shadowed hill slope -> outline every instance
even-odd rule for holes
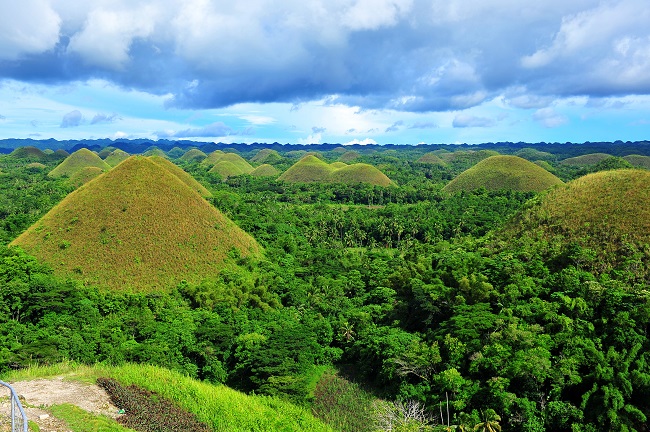
[[[228,265],[230,250],[235,249],[245,256],[261,252],[257,242],[172,173],[150,159],[140,156],[133,156],[103,175],[89,182],[69,195],[35,224],[11,243],[51,265],[56,273],[117,290],[153,291],[168,288],[183,280],[197,282],[214,275]]]
[[[622,158],[629,162],[632,166],[640,168],[649,169],[650,169],[650,156],[640,155],[627,155],[629,156],[625,156]]]
[[[519,191],[542,191],[554,185],[562,184],[561,180],[539,166],[520,157],[499,155],[490,157],[481,161],[474,166],[463,172],[444,187],[443,191],[450,193],[480,189],[495,190],[507,189]]]
[[[526,208],[510,221],[504,230],[495,235],[507,244],[522,241],[528,243],[530,238],[538,240],[535,244],[546,246],[549,253],[558,254],[580,266],[598,273],[606,272],[615,268],[622,272],[628,272],[633,283],[639,281],[634,279],[646,273],[650,259],[650,205],[650,171],[629,169],[625,170],[602,171],[584,176],[556,188],[529,203]]]
[[[73,153],[64,160],[48,174],[51,177],[58,178],[56,177],[66,176],[71,177],[79,171],[87,167],[95,167],[105,171],[111,170],[111,166],[104,161],[96,154],[86,148],[82,148]]]

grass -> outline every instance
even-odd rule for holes
[[[190,282],[197,282],[218,273],[232,261],[228,256],[231,249],[237,249],[243,256],[259,254],[261,250],[256,241],[168,170],[147,157],[133,156],[110,171],[72,192],[35,224],[11,243],[51,265],[57,274],[117,290],[152,291],[163,289],[184,279]]]
[[[95,415],[84,410],[75,405],[69,404],[62,404],[58,405],[51,405],[48,409],[55,417],[65,421],[69,430],[73,432],[86,432],[90,431],[97,432],[135,432],[134,429],[127,428],[121,425],[114,420],[106,417]]]
[[[47,155],[41,150],[36,147],[32,146],[26,146],[17,148],[10,153],[11,156],[15,158],[25,159],[35,159],[39,160],[46,159]]]
[[[269,164],[279,162],[282,158],[280,154],[276,150],[268,149],[262,149],[256,153],[250,160],[255,163],[265,164]]]
[[[64,160],[47,175],[56,178],[64,176],[73,177],[78,172],[87,167],[97,167],[103,171],[107,171],[111,169],[111,166],[109,165],[96,154],[86,148],[82,148],[73,153]]]
[[[276,168],[271,165],[267,164],[263,164],[254,169],[250,174],[251,176],[264,177],[269,177],[276,176],[280,173],[279,172]]]
[[[438,156],[438,155],[433,152],[429,152],[420,157],[416,162],[426,164],[435,165],[439,165],[443,166],[447,164]]]
[[[130,155],[126,152],[120,149],[116,149],[113,151],[104,159],[106,163],[112,167],[116,166],[117,165],[121,162],[127,159]]]
[[[523,148],[515,153],[515,155],[533,162],[539,160],[547,161],[556,159],[554,155],[550,153],[541,151],[536,149],[526,147],[528,148]]]
[[[278,178],[278,180],[294,183],[345,183],[349,184],[362,183],[366,183],[383,186],[387,186],[393,182],[379,170],[375,167],[370,165],[361,163],[341,166],[340,163],[329,164],[314,155],[307,155],[293,165]]]
[[[650,156],[640,155],[627,155],[629,156],[625,156],[622,158],[629,162],[632,166],[645,169],[650,169]]]
[[[97,177],[105,171],[100,168],[93,166],[89,166],[81,169],[71,175],[68,181],[71,184],[75,187],[78,187]]]
[[[198,149],[193,148],[184,153],[179,159],[185,162],[200,162],[204,160],[207,156],[204,152]]]
[[[153,392],[172,401],[185,410],[196,415],[199,420],[209,425],[213,431],[235,432],[252,431],[332,431],[332,429],[314,417],[308,409],[291,404],[274,397],[247,395],[222,385],[214,385],[198,381],[178,373],[154,366],[128,364],[120,366],[107,366],[103,365],[85,366],[72,363],[63,364],[47,367],[34,367],[27,370],[14,372],[2,378],[13,381],[64,375],[66,379],[80,380],[86,382],[95,382],[98,377],[107,377],[115,379],[124,386],[134,385]]]
[[[226,177],[244,174],[248,174],[252,172],[254,168],[246,160],[236,153],[227,153],[216,151],[212,153],[201,163],[208,166],[213,165],[213,166],[210,172],[215,172],[223,177]],[[222,164],[219,168],[215,168],[222,162],[227,162],[227,164]]]
[[[608,158],[612,157],[612,155],[604,153],[593,153],[565,159],[559,162],[564,165],[586,166],[594,165]]]
[[[341,155],[338,159],[340,161],[346,163],[348,163],[359,158],[361,156],[358,152],[350,150],[351,151],[347,151]]]
[[[493,156],[481,161],[474,166],[466,170],[446,185],[442,190],[448,193],[453,193],[484,188],[488,190],[496,190],[507,189],[519,191],[543,191],[555,185],[563,184],[561,180],[541,167],[520,157],[499,155],[501,156]]]
[[[150,159],[159,165],[166,169],[177,177],[192,189],[198,192],[201,196],[206,197],[211,197],[212,195],[210,191],[201,184],[188,173],[178,166],[172,162],[165,158],[158,156],[151,156]]]
[[[564,250],[573,244],[594,251],[595,260],[588,264],[590,270],[597,274],[615,269],[625,272],[633,283],[643,279],[650,259],[650,251],[647,246],[650,241],[650,199],[650,171],[635,169],[602,171],[584,176],[552,190],[530,204],[509,223],[497,236],[507,244],[530,238],[540,240],[535,244],[547,244],[549,250]]]

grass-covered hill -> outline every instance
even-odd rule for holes
[[[490,190],[499,190],[506,189],[523,192],[534,191],[542,191],[552,186],[562,184],[561,180],[539,166],[520,157],[500,155],[490,157],[481,161],[459,175],[445,186],[442,190],[448,193],[475,190],[483,188]]]
[[[225,386],[198,381],[180,373],[154,366],[130,364],[115,366],[100,365],[84,366],[72,363],[64,363],[46,367],[34,367],[13,373],[2,378],[11,382],[49,379],[53,380],[78,381],[86,386],[106,382],[106,378],[117,384],[111,386],[111,393],[119,396],[121,404],[117,408],[128,408],[126,416],[133,416],[143,430],[178,430],[178,419],[170,419],[167,407],[174,404],[176,416],[191,416],[212,431],[220,432],[270,431],[303,432],[333,432],[332,428],[313,416],[309,409],[292,404],[275,397],[248,395]],[[117,422],[104,416],[94,415],[79,409],[71,409],[68,404],[43,407],[53,416],[70,424],[86,424],[76,430],[94,431],[133,430],[120,428]],[[99,425],[97,430],[93,425]]]
[[[74,152],[53,169],[48,175],[51,177],[56,178],[64,176],[73,177],[78,172],[87,167],[97,167],[104,171],[110,170],[111,166],[104,161],[95,153],[85,148],[83,148]]]
[[[328,182],[329,177],[336,168],[333,167],[326,162],[313,155],[307,155],[293,165],[279,177],[279,180],[294,183]]]
[[[635,274],[646,274],[650,259],[650,205],[650,171],[635,169],[596,172],[579,178],[552,190],[529,204],[527,208],[510,222],[508,226],[499,236],[507,242],[532,237],[539,245],[547,245],[549,250],[563,251],[559,255],[597,273],[607,272],[617,268],[622,272],[630,272],[633,280]]]
[[[385,187],[391,185],[393,182],[377,168],[371,165],[363,163],[357,163],[334,170],[330,175],[329,182],[351,184],[366,183]]]
[[[256,241],[232,222],[174,174],[153,160],[140,156],[133,156],[108,172],[73,192],[10,244],[20,247],[53,267],[56,274],[71,276],[89,283],[120,290],[152,291],[164,289],[181,281],[197,282],[219,273],[229,261],[229,252],[235,248],[243,256],[259,254],[260,248]]]
[[[233,163],[225,160],[221,160],[214,165],[208,172],[214,174],[216,174],[223,179],[224,179],[245,174],[245,173],[240,167]]]
[[[250,174],[251,176],[260,177],[271,177],[276,176],[280,173],[279,172],[276,168],[269,164],[262,164],[254,169]]]
[[[360,155],[357,151],[349,150],[351,151],[347,151],[341,155],[338,159],[339,161],[343,162],[348,163],[357,159],[361,156]]]
[[[150,156],[149,158],[156,163],[160,165],[169,171],[176,176],[188,186],[192,189],[198,192],[201,196],[206,197],[212,196],[211,192],[202,185],[193,177],[191,175],[175,164],[167,159],[159,156]]]
[[[166,153],[169,158],[174,159],[175,159],[179,158],[187,152],[183,149],[177,146],[171,149]]]
[[[650,156],[640,155],[630,155],[622,157],[633,166],[639,168],[650,169]]]
[[[242,157],[235,153],[227,153],[216,151],[211,153],[202,161],[202,165],[207,166],[212,166],[211,172],[215,172],[224,177],[228,177],[238,175],[251,173],[254,169],[252,165]],[[224,161],[228,164],[222,165],[222,168],[217,168],[216,170],[212,171],[216,166]],[[236,169],[232,169],[233,165]]]
[[[541,151],[537,149],[526,147],[516,152],[515,155],[533,162],[539,160],[546,161],[550,161],[555,159],[554,155],[548,152]]]
[[[204,160],[207,156],[204,152],[198,149],[194,148],[190,149],[181,156],[180,159],[181,160],[185,162],[200,162]]]
[[[69,178],[68,183],[74,187],[78,187],[82,185],[104,173],[103,169],[93,166],[89,166],[81,169],[77,171]]]
[[[18,159],[43,160],[45,160],[47,157],[46,153],[36,147],[32,146],[23,146],[25,147],[20,147],[14,150],[10,154],[11,156]]]
[[[330,164],[333,168],[339,169],[349,165],[344,162],[340,161],[336,161]]]
[[[104,159],[106,163],[112,167],[116,166],[117,165],[121,162],[127,159],[130,155],[126,152],[120,149],[115,149]]]
[[[251,162],[262,164],[272,164],[281,161],[282,157],[276,150],[270,149],[261,149],[251,158]]]
[[[420,157],[416,162],[425,164],[436,165],[440,165],[444,167],[445,163],[436,153],[432,152],[428,152]]]
[[[568,158],[561,161],[560,160],[560,164],[565,165],[584,166],[595,165],[604,160],[612,157],[612,155],[605,153],[592,153],[579,156]]]
[[[330,164],[320,159],[315,155],[307,155],[293,165],[278,178],[279,180],[291,183],[344,183],[348,184],[365,183],[382,186],[387,186],[394,183],[377,168],[371,165],[360,163],[348,165],[342,164],[341,162]]]

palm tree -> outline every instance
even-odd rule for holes
[[[474,431],[487,432],[501,432],[501,426],[499,425],[500,417],[493,409],[488,409],[482,413],[482,421],[474,426]]]

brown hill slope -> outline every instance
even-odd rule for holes
[[[35,224],[10,244],[22,248],[52,266],[56,274],[75,277],[89,283],[117,290],[151,291],[165,289],[183,280],[198,282],[217,273],[229,264],[228,252],[236,248],[243,256],[259,254],[260,248],[257,242],[168,170],[146,157],[133,156],[103,175],[89,182],[69,195]]]
[[[212,195],[210,191],[209,191],[187,172],[169,160],[163,157],[157,156],[149,156],[151,160],[165,168],[177,177],[192,189],[198,192],[201,196],[206,197],[211,197]]]

